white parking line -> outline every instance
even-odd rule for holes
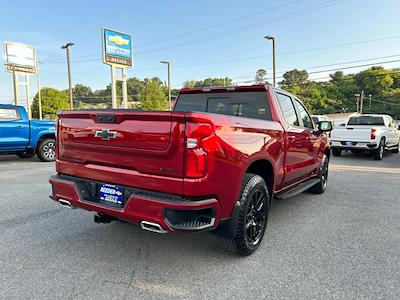
[[[396,174],[400,174],[400,168],[395,168],[375,167],[354,166],[340,165],[330,165],[329,168],[334,171],[338,171],[359,172],[364,172],[383,173]]]

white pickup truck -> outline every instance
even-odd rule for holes
[[[332,151],[334,156],[340,156],[343,149],[344,150],[349,150],[355,153],[366,151],[371,152],[376,160],[381,160],[383,156],[384,150],[390,150],[395,153],[399,153],[399,128],[390,115],[370,115],[362,115],[350,117],[344,127],[337,127],[331,132],[330,143]]]

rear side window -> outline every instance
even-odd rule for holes
[[[17,110],[12,108],[0,108],[0,122],[3,121],[12,121],[19,120],[19,116]]]
[[[295,126],[299,126],[299,123],[296,112],[291,99],[289,96],[279,93],[277,93],[276,96],[282,112],[284,119],[291,125]]]
[[[221,92],[219,93],[209,93],[187,94],[181,94],[176,104],[175,111],[189,111],[206,112],[243,117],[266,120],[270,120],[272,119],[268,103],[268,95],[264,92]]]
[[[383,126],[385,125],[383,117],[364,116],[359,116],[361,117],[351,117],[348,122],[348,125],[368,125],[379,126]]]

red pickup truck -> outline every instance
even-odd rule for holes
[[[323,193],[327,185],[330,150],[325,132],[332,129],[332,124],[326,120],[314,125],[306,109],[296,96],[268,85],[254,85],[226,88],[184,88],[179,94],[173,112],[150,112],[127,110],[62,111],[58,114],[57,127],[56,166],[57,175],[51,177],[52,199],[70,208],[80,208],[96,212],[94,219],[98,224],[118,220],[139,223],[143,229],[159,233],[176,232],[192,232],[208,230],[229,240],[240,255],[249,255],[257,249],[263,239],[272,199],[289,197],[307,190],[317,193]]]

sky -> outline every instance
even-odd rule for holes
[[[0,19],[0,43],[7,41],[23,43],[34,46],[40,65],[40,78],[42,86],[66,89],[68,85],[65,50],[59,48],[68,41],[76,44],[71,48],[72,82],[88,85],[94,90],[107,87],[111,79],[110,66],[102,64],[101,47],[101,28],[105,27],[132,34],[134,66],[128,70],[128,77],[144,78],[157,76],[166,81],[167,74],[165,65],[160,64],[161,59],[170,61],[172,68],[172,87],[181,88],[184,81],[194,79],[199,80],[211,77],[229,77],[239,84],[250,84],[259,68],[267,69],[268,77],[272,76],[271,41],[263,39],[266,34],[276,37],[277,67],[278,78],[286,71],[296,68],[309,70],[311,79],[325,80],[333,70],[343,68],[345,73],[352,73],[368,67],[352,67],[367,64],[382,64],[386,68],[400,67],[400,22],[398,17],[400,9],[400,0],[271,0],[223,1],[212,0],[192,1],[188,0],[128,1],[122,0],[113,2],[87,1],[20,1],[2,2],[2,15]],[[1,68],[0,73],[0,103],[11,103],[13,98],[12,75]],[[35,94],[37,90],[36,77],[31,75],[31,94]]]

